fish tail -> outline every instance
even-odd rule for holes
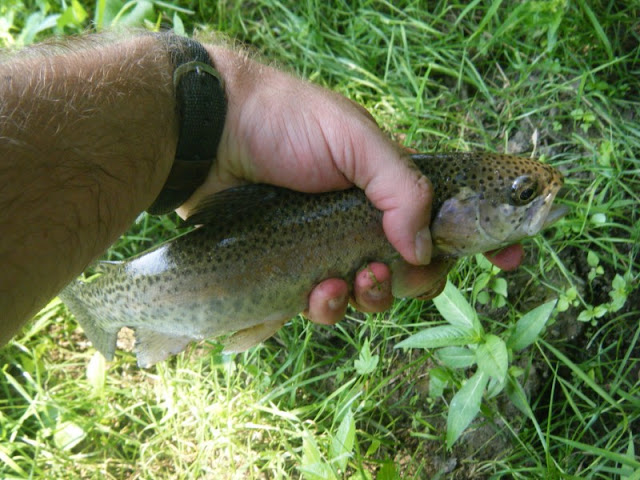
[[[113,331],[109,331],[99,326],[91,313],[90,308],[82,299],[79,294],[80,289],[89,285],[77,280],[67,286],[59,295],[60,299],[64,302],[84,331],[85,334],[97,350],[109,361],[113,359],[115,351],[118,330]]]

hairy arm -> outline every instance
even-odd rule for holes
[[[139,213],[149,206],[158,194],[170,170],[177,141],[177,131],[170,63],[166,51],[154,38],[142,36],[123,39],[88,38],[70,45],[41,46],[4,59],[0,64],[0,245],[0,310],[1,314],[0,345],[5,342],[32,316],[124,232]]]

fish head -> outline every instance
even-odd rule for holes
[[[458,158],[442,171],[434,184],[445,181],[445,187],[435,192],[440,204],[431,226],[431,230],[434,246],[438,252],[456,257],[485,252],[509,245],[536,234],[567,213],[566,206],[553,206],[554,200],[563,183],[563,177],[555,168],[532,159],[506,155],[472,154]]]

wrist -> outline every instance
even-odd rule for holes
[[[246,151],[246,146],[251,140],[251,134],[243,133],[241,128],[243,113],[247,110],[246,106],[255,98],[255,92],[269,85],[264,69],[274,70],[250,59],[244,51],[217,44],[203,44],[214,64],[224,83],[225,93],[227,101],[227,110],[224,126],[216,154],[217,161],[213,165],[203,183],[176,211],[181,217],[186,218],[187,214],[203,197],[245,182],[252,178],[246,170],[250,156]]]
[[[166,49],[173,69],[172,80],[176,107],[175,112],[179,131],[175,157],[169,174],[160,193],[147,211],[153,214],[168,213],[183,204],[206,179],[214,163],[225,122],[227,107],[223,79],[216,69],[209,53],[199,42],[170,33],[164,33],[156,36]]]
[[[249,59],[247,54],[241,50],[233,50],[224,46],[216,45],[205,45],[218,70],[225,84],[225,91],[227,98],[227,116],[217,154],[222,158],[229,158],[234,161],[238,155],[238,148],[250,141],[250,138],[238,138],[242,130],[240,126],[243,121],[243,112],[255,96],[255,92],[269,88],[270,80],[267,76],[265,71],[268,67]]]

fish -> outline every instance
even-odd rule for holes
[[[303,193],[266,184],[251,184],[231,188],[207,197],[198,204],[184,223],[198,228],[122,262],[102,262],[97,265],[98,274],[93,281],[77,280],[68,285],[59,295],[95,347],[110,361],[114,357],[118,330],[125,326],[135,329],[137,362],[140,367],[148,367],[182,351],[190,342],[231,334],[225,343],[225,352],[240,352],[256,345],[272,335],[290,319],[307,308],[309,295],[314,286],[328,278],[342,278],[352,283],[357,271],[372,260],[390,264],[393,279],[394,264],[401,258],[385,237],[382,225],[382,212],[375,208],[359,188],[315,194]],[[497,249],[534,235],[567,213],[567,207],[554,205],[554,200],[563,183],[563,175],[551,166],[530,158],[488,153],[411,154],[408,161],[431,180],[434,192],[430,227],[433,245],[432,258],[447,257],[456,258]],[[392,280],[393,295],[401,298],[402,293]]]

